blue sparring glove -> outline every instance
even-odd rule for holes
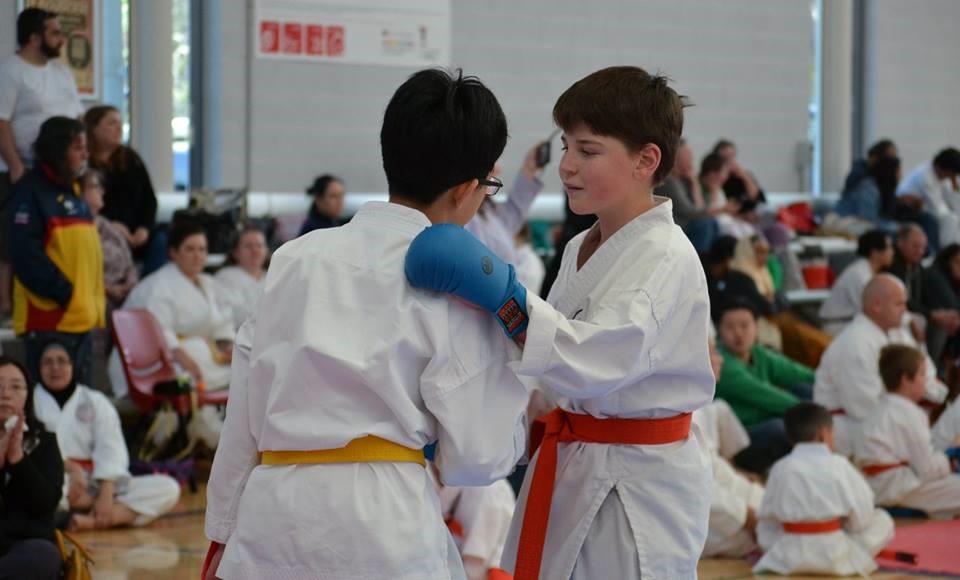
[[[953,447],[946,450],[945,453],[950,461],[952,469],[955,473],[960,473],[960,447]]]
[[[410,284],[414,287],[452,294],[492,313],[510,338],[515,338],[525,332],[528,322],[525,288],[518,282],[514,267],[504,262],[464,228],[453,224],[437,224],[427,228],[416,237],[409,247],[405,261],[405,274]]]

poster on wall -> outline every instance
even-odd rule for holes
[[[451,36],[450,0],[340,0],[256,0],[254,24],[255,54],[259,58],[297,60],[309,62],[386,65],[420,67],[449,65]]]
[[[80,96],[84,99],[96,99],[98,95],[96,48],[95,12],[97,0],[22,0],[22,8],[35,7],[55,12],[58,16],[65,39],[59,58],[73,73]]]

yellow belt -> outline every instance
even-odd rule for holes
[[[313,464],[345,463],[380,462],[405,462],[418,463],[425,467],[425,459],[422,449],[412,449],[401,445],[372,435],[368,435],[351,441],[344,447],[335,449],[296,451],[263,451],[260,455],[260,464],[267,465]]]

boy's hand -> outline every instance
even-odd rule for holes
[[[452,224],[438,224],[427,228],[416,237],[408,249],[405,261],[405,274],[411,285],[418,288],[448,293],[463,299],[492,313],[510,338],[521,341],[528,323],[526,290],[518,281],[513,266],[505,263],[476,238],[462,227]]]

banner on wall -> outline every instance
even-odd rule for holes
[[[64,44],[59,58],[73,73],[80,96],[86,99],[94,99],[98,97],[95,23],[95,6],[98,0],[23,0],[22,8],[35,7],[55,12],[58,16],[65,38]]]
[[[255,54],[260,58],[296,60],[310,62],[387,65],[420,67],[449,65],[451,36],[450,0],[405,0],[401,2],[390,0],[255,0]]]

